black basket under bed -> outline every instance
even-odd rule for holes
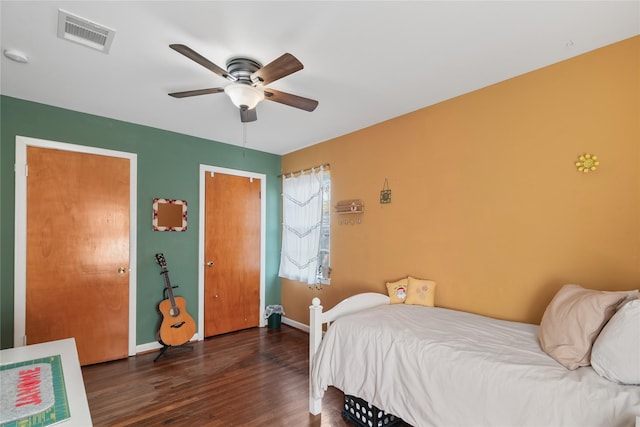
[[[390,427],[404,425],[403,421],[394,415],[386,413],[378,408],[357,397],[349,395],[345,395],[345,400],[342,415],[344,419],[351,423],[361,427]]]

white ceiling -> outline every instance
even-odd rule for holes
[[[246,55],[267,64],[285,52],[293,53],[306,68],[269,85],[274,89],[319,100],[319,107],[311,113],[266,100],[257,106],[258,121],[246,124],[246,147],[280,155],[327,140],[636,35],[640,34],[640,1],[495,1],[339,1],[229,1],[0,1],[1,49],[18,49],[29,57],[26,65],[1,57],[1,94],[236,145],[243,145],[243,130],[238,111],[224,93],[177,99],[166,95],[170,92],[224,86],[229,82],[167,47],[174,42],[187,45],[223,68],[231,56]],[[117,30],[109,55],[57,37],[58,8]]]

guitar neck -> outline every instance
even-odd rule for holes
[[[174,307],[176,306],[175,299],[172,290],[172,286],[170,282],[168,271],[165,267],[162,271],[161,274],[163,275],[166,289],[169,298],[171,303],[171,306]]]
[[[155,256],[156,260],[161,267],[162,271],[161,270],[161,275],[163,275],[166,289],[168,296],[170,300],[171,306],[174,310],[176,308],[176,304],[171,285],[168,273],[169,273],[166,265],[166,261],[162,253],[157,253]]]

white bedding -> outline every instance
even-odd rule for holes
[[[346,394],[357,396],[417,427],[443,426],[635,426],[636,415],[640,415],[640,386],[621,386],[602,378],[589,366],[570,372],[541,350],[536,340],[537,325],[503,321],[467,313],[440,308],[397,304],[379,306],[339,318],[328,329],[312,362],[311,391],[314,398],[321,398],[328,386],[335,386]]]

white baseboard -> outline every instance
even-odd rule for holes
[[[308,325],[304,324],[288,318],[287,317],[283,317],[282,319],[282,323],[293,327],[299,329],[308,333],[310,329]]]
[[[147,352],[157,350],[162,348],[162,345],[158,342],[153,342],[149,343],[143,344],[136,346],[136,354],[144,353]]]

